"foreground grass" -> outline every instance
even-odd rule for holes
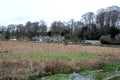
[[[90,46],[86,46],[70,45],[66,46],[61,44],[42,44],[30,42],[18,42],[4,41],[0,41],[0,47],[2,51],[1,50],[0,57],[0,79],[9,78],[16,79],[16,78],[20,80],[24,78],[25,79],[29,77],[27,76],[36,76],[49,75],[58,73],[62,73],[79,72],[88,69],[94,68],[95,69],[99,69],[103,67],[107,70],[108,66],[106,67],[104,67],[105,64],[110,62],[114,63],[115,62],[120,62],[120,49],[118,48],[99,47]],[[3,43],[5,44],[7,45],[3,45]]]
[[[83,52],[79,53],[66,53],[51,51],[33,51],[35,52],[31,51],[32,52],[28,54],[22,53],[13,53],[15,54],[9,53],[5,53],[1,54],[3,58],[4,57],[7,57],[7,59],[11,59],[12,61],[27,60],[34,60],[32,61],[37,60],[44,60],[48,59],[52,60],[55,59],[70,60],[74,60],[89,59],[95,59],[100,56],[95,55],[97,54]]]
[[[120,80],[120,76],[116,76],[118,77],[111,78],[110,80]]]
[[[106,64],[109,62],[116,62],[120,61],[120,59],[118,57],[118,53],[115,54],[117,55],[107,54],[87,53],[88,52],[70,53],[54,51],[31,51],[28,55],[28,52],[26,55],[26,51],[20,51],[22,52],[14,53],[1,53],[1,58],[0,67],[2,72],[3,70],[3,74],[0,74],[0,76],[4,75],[8,76],[12,77],[11,76],[15,78],[15,77],[19,78],[18,77],[26,79],[27,77],[37,75],[37,76],[48,75],[59,73],[67,73],[77,71],[77,72],[82,71],[86,69],[94,68],[96,69],[104,67],[105,70],[112,69],[114,69],[115,65],[116,64]],[[98,73],[99,75],[104,73]],[[104,76],[102,75],[100,76],[98,76],[98,78],[102,76]],[[55,78],[59,78],[60,76],[59,77],[55,77]],[[105,67],[102,65],[106,65]],[[10,75],[7,73],[11,73]],[[118,65],[117,63],[116,65]]]
[[[79,73],[65,74],[61,73],[63,74],[56,74],[48,76],[46,76],[42,77],[43,78],[40,77],[33,77],[34,80],[43,80],[41,79],[44,78],[44,80],[74,80],[78,79],[76,80],[83,78],[81,79],[90,80],[119,80],[120,78],[120,62],[110,63],[112,62],[108,63],[104,64],[105,65],[101,68],[103,69],[98,70],[94,70],[90,71],[92,70],[87,70],[80,72],[80,75]]]

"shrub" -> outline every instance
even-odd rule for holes
[[[102,72],[98,72],[94,75],[97,80],[102,80],[106,75],[106,74]]]
[[[111,35],[107,35],[105,36],[101,36],[100,41],[104,44],[112,44],[119,45],[120,44],[120,40],[115,38],[115,40],[113,37],[113,39],[109,36]]]
[[[30,41],[30,39],[28,37],[24,36],[23,37],[19,37],[18,40],[23,41]]]
[[[111,44],[119,45],[120,44],[120,40],[117,40],[113,39]]]
[[[115,36],[115,39],[120,41],[120,34],[119,34]]]
[[[111,35],[108,35],[104,36],[106,35],[100,37],[100,41],[104,44],[110,44],[112,40],[110,36]]]
[[[117,63],[109,62],[111,63],[106,63],[103,68],[105,72],[106,71],[113,71],[119,67],[120,65],[120,63],[115,62]]]

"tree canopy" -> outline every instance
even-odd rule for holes
[[[116,36],[120,34],[120,7],[116,6],[110,6],[112,7],[103,8],[98,10],[96,15],[92,12],[88,12],[82,15],[80,20],[78,21],[76,21],[73,19],[70,20],[65,22],[59,21],[55,21],[52,23],[51,24],[49,32],[48,29],[47,25],[45,21],[41,20],[37,22],[33,22],[29,21],[24,25],[23,24],[19,24],[15,25],[16,24],[11,24],[7,26],[0,26],[0,35],[1,35],[6,39],[8,39],[15,35],[16,38],[25,37],[29,37],[27,38],[31,39],[36,36],[63,36],[67,39],[69,40],[73,40],[73,41],[77,39],[78,41],[81,40],[88,40],[86,39],[93,40],[98,40],[101,38],[99,37],[105,36],[103,37],[110,35],[110,38],[114,40]]]

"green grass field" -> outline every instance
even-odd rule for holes
[[[82,52],[80,53],[81,52],[77,53],[65,53],[61,52],[49,51],[38,51],[32,52],[32,50],[30,54],[18,53],[14,54],[8,53],[1,53],[2,57],[7,57],[8,60],[8,58],[14,61],[23,60],[34,60],[32,61],[36,60],[40,60],[47,59],[51,60],[54,59],[69,60],[74,60],[89,59],[95,59],[101,56],[98,55],[93,53]]]

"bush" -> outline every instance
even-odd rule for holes
[[[120,40],[112,40],[112,43],[111,44],[119,45],[120,44]]]
[[[24,36],[23,37],[19,37],[18,40],[23,41],[31,41],[28,37]]]
[[[100,39],[101,43],[106,44],[110,44],[112,41],[111,37],[109,36],[111,35],[108,35],[104,36],[106,35],[100,37]]]
[[[100,41],[102,42],[100,43],[107,44],[112,44],[119,45],[120,44],[120,40],[114,39],[113,37],[113,39],[109,36],[111,35],[107,35],[105,36],[101,36]]]
[[[107,72],[117,70],[115,69],[119,70],[120,66],[120,63],[118,62],[116,62],[112,63],[114,62],[110,62],[105,64],[104,65],[103,70]]]
[[[98,72],[94,75],[97,80],[103,80],[101,79],[105,78],[106,74],[103,72]]]

